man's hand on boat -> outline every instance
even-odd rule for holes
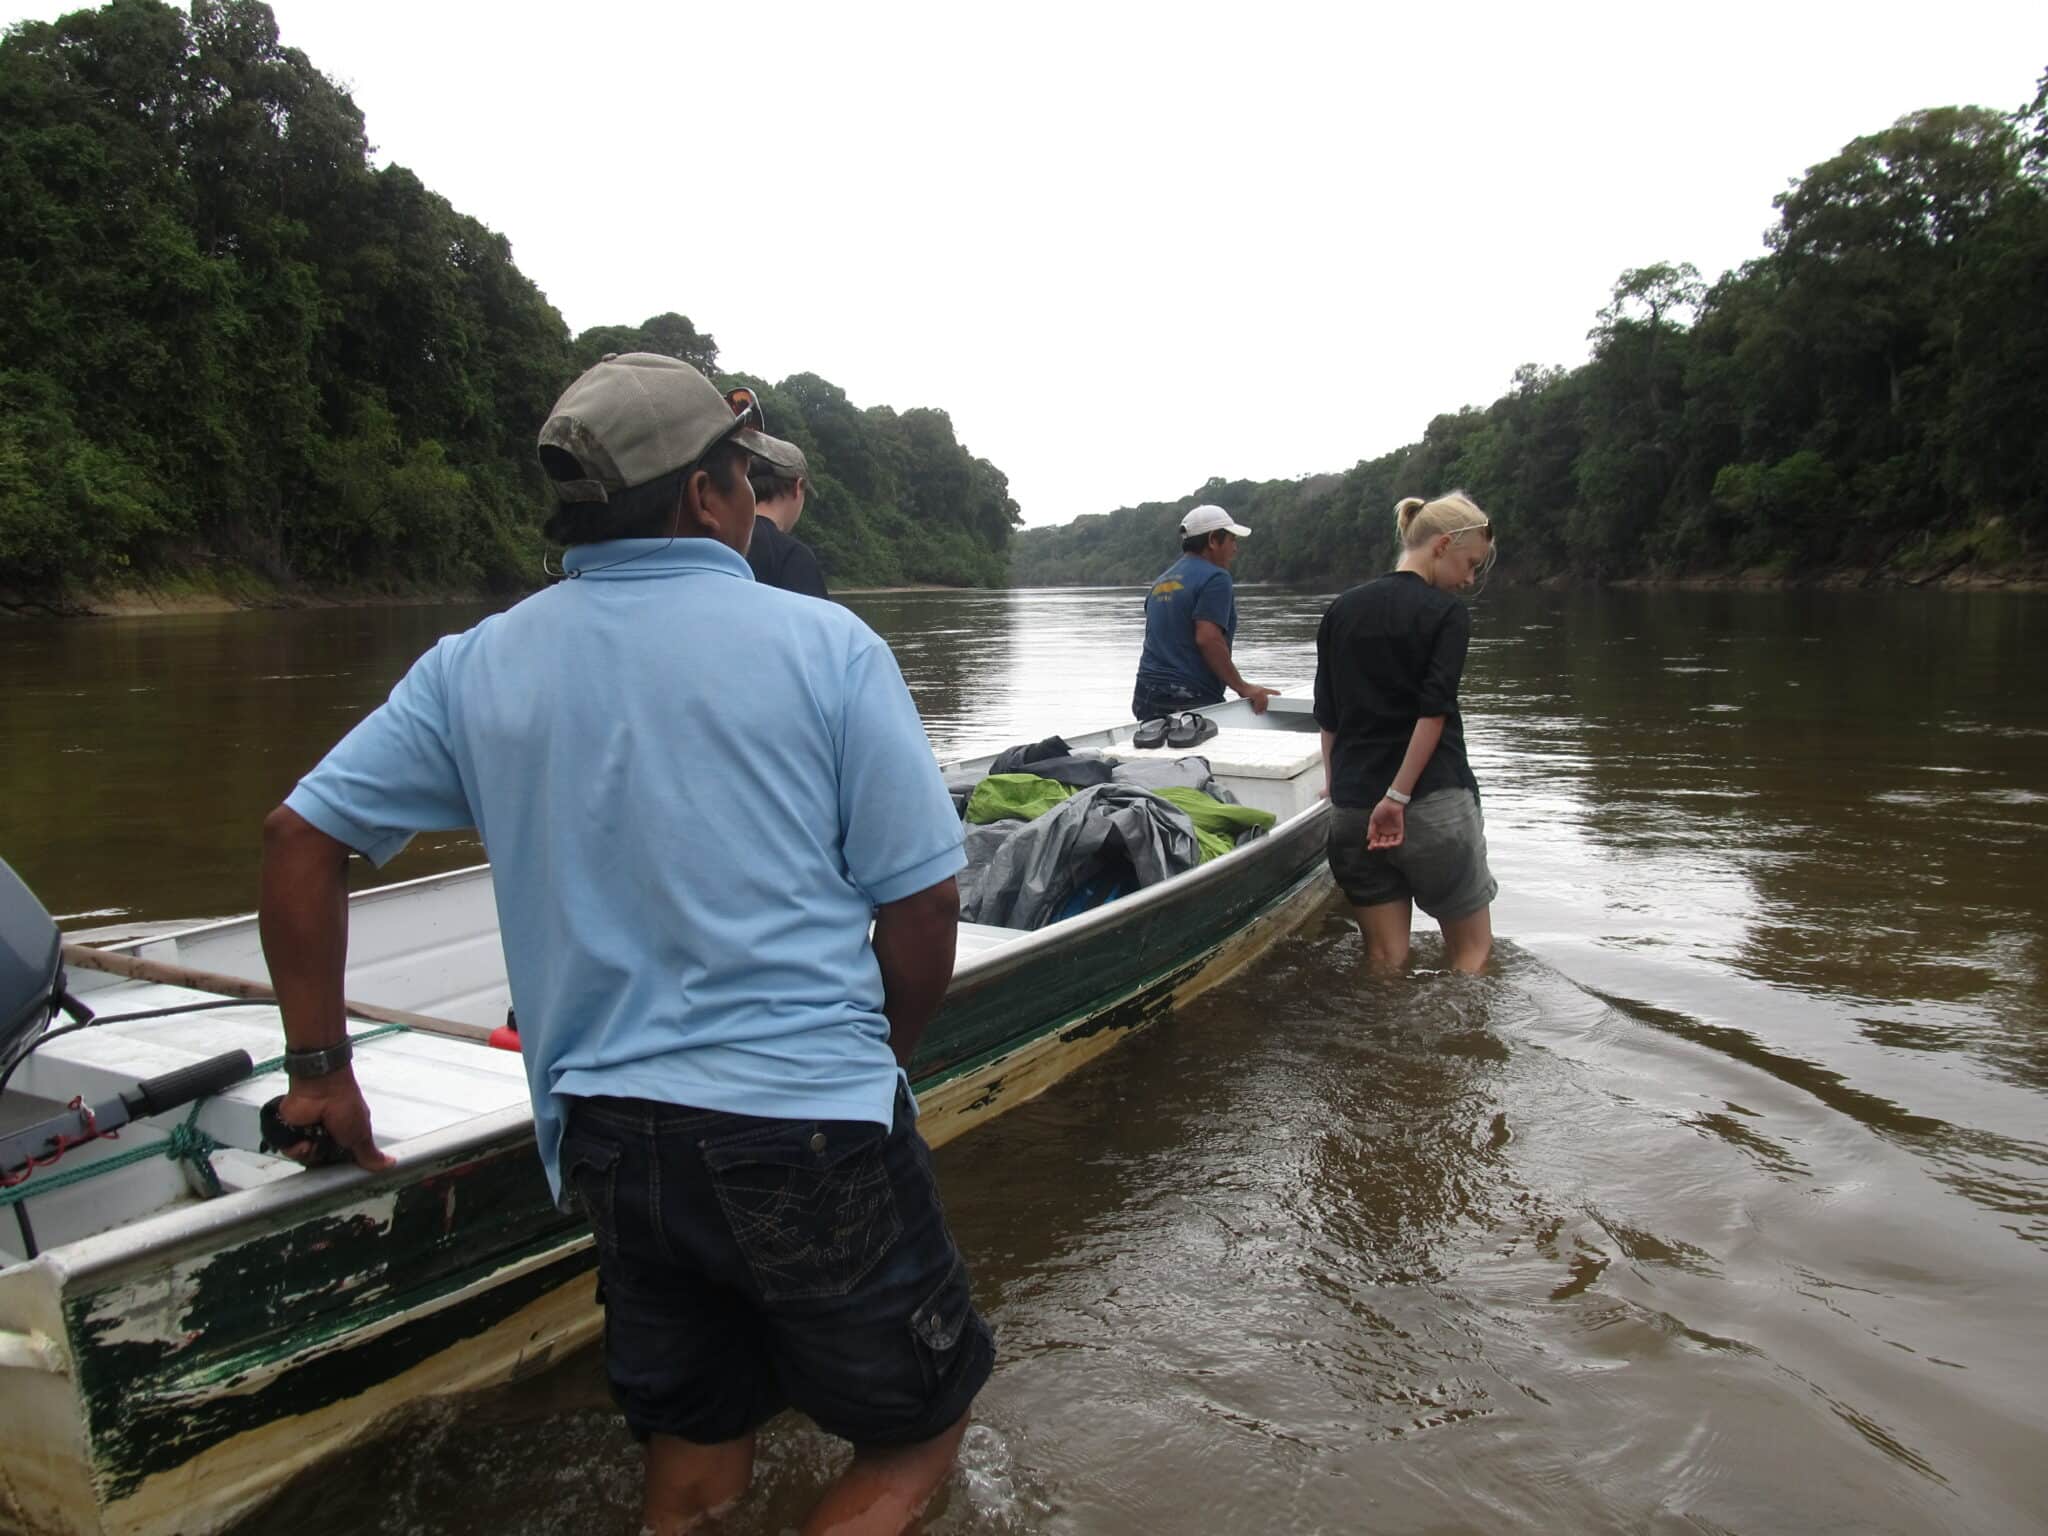
[[[287,1047],[309,1052],[337,1045],[346,1035],[342,980],[347,946],[347,864],[350,848],[281,805],[265,821],[259,929],[263,948],[285,1025]],[[296,1071],[289,1059],[290,1087],[277,1110],[286,1127],[323,1128],[335,1144],[365,1169],[383,1170],[396,1161],[375,1147],[370,1112],[344,1053],[341,1060]],[[307,1165],[333,1159],[317,1138],[295,1143],[281,1138],[277,1150]]]
[[[276,1111],[285,1126],[302,1129],[323,1128],[336,1147],[365,1169],[380,1171],[395,1166],[395,1159],[377,1147],[373,1138],[370,1110],[351,1072],[346,1069],[319,1078],[293,1082]],[[283,1155],[310,1166],[323,1160],[321,1142],[313,1138],[277,1147]]]

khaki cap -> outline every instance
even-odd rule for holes
[[[802,451],[793,444],[763,434],[764,449],[757,450],[757,457],[778,479],[793,480],[809,477],[807,461]]]
[[[608,354],[569,386],[555,404],[538,437],[539,449],[557,449],[575,463],[576,474],[563,474],[561,460],[543,452],[541,461],[561,500],[598,502],[700,461],[714,446],[728,438],[777,465],[798,452],[793,446],[742,426],[722,392],[698,370],[679,359],[655,353]]]
[[[801,449],[784,440],[757,432],[750,435],[759,440],[759,446],[752,449],[758,460],[773,470],[778,477],[785,479],[807,478],[809,474],[806,458]]]

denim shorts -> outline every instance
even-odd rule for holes
[[[1140,722],[1222,702],[1224,697],[1221,691],[1200,689],[1183,684],[1140,680],[1134,687],[1132,706],[1133,718]]]
[[[1468,788],[1436,790],[1406,807],[1403,843],[1391,849],[1367,849],[1370,809],[1333,807],[1327,857],[1332,874],[1352,905],[1364,907],[1409,899],[1438,921],[1457,920],[1488,906],[1497,894],[1497,884],[1489,870],[1483,820],[1477,796]]]
[[[768,1119],[632,1099],[573,1099],[559,1156],[565,1191],[590,1221],[598,1249],[607,1366],[615,1399],[638,1439],[657,1433],[714,1445],[746,1435],[787,1406],[859,1447],[908,1445],[932,1438],[962,1417],[993,1368],[994,1337],[971,1303],[967,1269],[946,1226],[927,1147],[917,1130],[907,1090],[899,1089],[893,1124]]]

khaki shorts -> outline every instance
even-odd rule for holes
[[[1393,849],[1367,850],[1369,809],[1334,807],[1327,854],[1330,870],[1352,905],[1362,907],[1409,900],[1439,922],[1464,918],[1490,905],[1498,890],[1488,865],[1483,819],[1477,797],[1470,789],[1456,788],[1429,793],[1406,808],[1404,842]]]

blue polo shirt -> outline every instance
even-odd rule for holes
[[[1199,618],[1217,624],[1228,642],[1233,642],[1237,621],[1232,581],[1226,569],[1196,554],[1185,554],[1157,579],[1145,598],[1145,637],[1137,675],[1140,691],[1162,684],[1176,684],[1196,691],[1208,703],[1224,698],[1224,685],[1204,660],[1195,642],[1195,623]]]
[[[868,934],[873,909],[948,879],[964,866],[961,825],[890,649],[843,606],[757,584],[741,556],[712,540],[651,538],[581,546],[564,556],[571,578],[436,645],[294,790],[285,803],[315,826],[382,865],[420,831],[477,827],[492,862],[501,933],[543,1161],[556,1194],[565,1096],[619,1095],[776,1118],[890,1121],[900,1074],[889,1047],[881,976]]]

